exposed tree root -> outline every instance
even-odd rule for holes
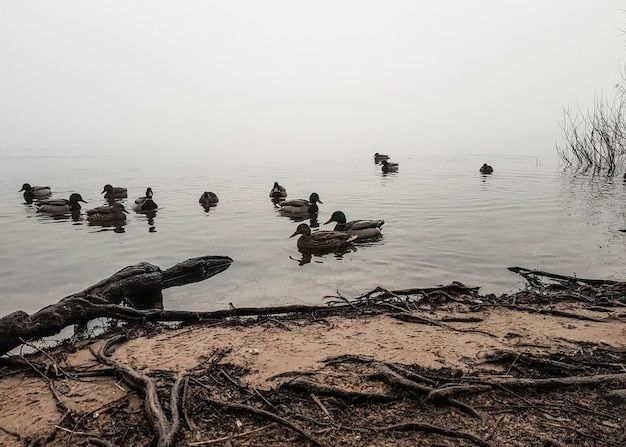
[[[53,394],[55,381],[82,381],[84,377],[118,373],[144,400],[128,394],[96,410],[107,417],[94,418],[94,409],[82,413],[62,408],[68,396],[54,395],[63,413],[59,428],[49,439],[25,439],[19,434],[0,426],[0,439],[16,439],[28,445],[116,447],[126,445],[155,445],[161,447],[196,446],[236,442],[249,445],[271,444],[281,447],[307,442],[316,445],[381,445],[391,443],[405,447],[416,444],[461,446],[532,445],[615,447],[626,438],[626,424],[623,417],[626,350],[567,340],[567,349],[553,349],[551,355],[519,350],[523,346],[532,346],[533,339],[514,345],[514,350],[494,351],[462,370],[444,367],[432,369],[419,365],[377,360],[375,350],[372,356],[347,354],[327,359],[316,369],[287,372],[273,377],[278,386],[261,392],[245,383],[248,368],[228,362],[229,352],[209,345],[197,364],[184,371],[154,371],[143,373],[110,357],[111,351],[129,338],[125,335],[109,338],[94,355],[106,367],[98,371],[73,369],[53,355],[41,350],[30,356],[3,358],[4,366],[47,381]],[[626,304],[626,283],[611,281],[587,280],[517,268],[532,286],[514,295],[478,296],[478,289],[455,283],[438,288],[394,290],[379,288],[351,300],[340,295],[327,298],[324,306],[285,306],[269,308],[236,308],[215,312],[184,312],[134,307],[120,299],[132,290],[137,298],[139,284],[159,282],[155,290],[207,274],[181,275],[187,267],[167,275],[145,265],[125,271],[123,277],[131,283],[107,281],[66,299],[60,307],[42,309],[41,317],[57,318],[53,325],[66,324],[68,316],[86,318],[98,312],[125,321],[210,321],[243,326],[263,324],[267,330],[280,326],[279,336],[294,336],[287,329],[324,322],[323,317],[342,314],[345,318],[383,315],[437,327],[433,328],[418,327],[438,334],[472,332],[490,336],[479,339],[493,341],[493,335],[472,327],[489,308],[538,313],[602,324],[609,319],[589,317],[590,309],[610,309]],[[582,313],[570,311],[569,303],[578,303]],[[0,348],[6,339],[0,328]],[[65,305],[70,306],[67,314],[59,313]],[[167,339],[176,344],[175,334]],[[132,433],[128,427],[142,427]]]
[[[132,387],[139,390],[145,394],[145,405],[147,415],[156,434],[158,447],[168,447],[173,445],[173,439],[180,425],[179,410],[179,404],[181,392],[181,385],[184,377],[180,374],[176,374],[176,379],[171,391],[170,406],[171,419],[169,422],[165,414],[157,395],[154,381],[149,377],[135,371],[131,368],[113,360],[108,357],[113,346],[127,340],[125,335],[113,337],[113,338],[107,341],[95,355],[99,361],[113,367],[122,374],[126,382]]]

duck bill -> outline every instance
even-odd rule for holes
[[[296,230],[290,237],[291,238],[297,235],[298,234],[300,233]]]
[[[323,204],[323,203],[318,197],[317,202],[318,203]]]
[[[330,224],[329,223],[333,222],[332,218],[327,221],[323,223],[325,224],[322,225]]]

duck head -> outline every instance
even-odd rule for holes
[[[299,224],[296,230],[290,237],[291,238],[299,234],[305,236],[310,236],[311,234],[311,230],[308,224],[304,223],[300,224]]]
[[[70,206],[70,211],[77,211],[81,209],[79,202],[87,203],[82,197],[80,194],[76,193],[72,193],[70,196],[68,201]]]
[[[69,202],[71,203],[75,203],[77,204],[79,202],[87,203],[82,197],[79,193],[72,193],[69,198]]]
[[[346,218],[345,214],[341,211],[335,211],[333,213],[328,221],[323,224],[328,224],[332,222],[335,222],[339,224],[345,224],[346,222]]]
[[[318,203],[323,204],[323,203],[320,199],[318,194],[314,192],[310,195],[309,202],[309,204],[314,204]]]

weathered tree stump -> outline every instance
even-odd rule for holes
[[[23,311],[17,311],[0,318],[0,356],[21,345],[25,341],[55,335],[69,325],[84,325],[96,318],[116,316],[116,312],[109,307],[123,305],[136,309],[155,309],[162,308],[162,289],[204,280],[227,269],[233,261],[230,257],[218,256],[205,256],[186,260],[164,271],[154,265],[144,262],[124,268],[115,274],[80,292],[64,298],[57,303],[46,307],[31,315]]]

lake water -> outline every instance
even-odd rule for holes
[[[0,262],[0,316],[19,309],[30,313],[79,291],[129,265],[144,261],[166,268],[188,258],[204,255],[228,255],[235,260],[229,269],[206,281],[167,290],[163,298],[166,309],[213,310],[229,307],[262,306],[305,303],[319,304],[323,297],[338,292],[350,298],[379,286],[391,289],[435,286],[457,280],[471,286],[480,286],[483,293],[499,293],[519,290],[525,283],[505,267],[517,266],[585,277],[623,279],[626,272],[625,233],[618,231],[626,227],[626,186],[621,180],[563,171],[555,157],[513,156],[407,156],[394,159],[401,164],[398,173],[383,174],[370,154],[301,158],[230,157],[155,155],[149,157],[73,156],[50,156],[35,151],[0,154],[0,220],[2,224]],[[383,239],[361,245],[342,255],[314,256],[310,263],[301,264],[295,238],[289,238],[298,224],[279,214],[267,195],[275,180],[286,187],[290,198],[305,198],[317,191],[322,201],[318,221],[323,224],[335,210],[343,210],[349,219],[384,219]],[[131,213],[122,232],[87,224],[87,220],[55,219],[37,212],[35,206],[24,204],[20,188],[23,182],[53,186],[53,197],[65,198],[78,191],[87,202],[83,209],[105,204],[101,192],[105,183],[129,188],[127,207],[150,186],[160,209],[152,223],[143,215]],[[206,214],[197,201],[204,190],[214,191],[221,201]],[[477,171],[484,161],[495,168],[493,175],[483,176]]]

